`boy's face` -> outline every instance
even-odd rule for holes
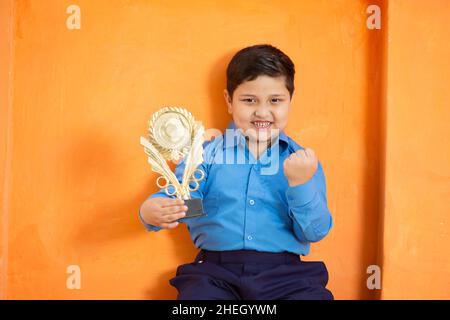
[[[288,120],[288,113],[291,102],[291,98],[285,84],[285,76],[275,77],[262,75],[252,80],[241,83],[235,90],[231,99],[226,88],[224,91],[224,96],[228,106],[228,111],[232,116],[236,127],[243,130],[244,134],[249,137],[251,141],[264,142],[276,138],[280,131],[286,127]]]

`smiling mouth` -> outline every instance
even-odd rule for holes
[[[253,126],[258,129],[266,129],[270,128],[273,122],[269,121],[252,121]]]

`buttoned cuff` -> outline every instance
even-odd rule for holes
[[[313,177],[305,183],[294,186],[289,186],[286,191],[286,196],[290,207],[300,207],[305,205],[312,201],[317,191],[315,181]]]

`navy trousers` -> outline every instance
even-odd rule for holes
[[[251,250],[221,251],[213,251],[201,250],[196,257],[194,262],[181,265],[177,268],[176,276],[170,279],[170,284],[178,290],[178,300],[298,300],[302,299],[313,300],[333,300],[333,295],[326,287],[328,280],[328,272],[323,262],[313,262],[301,261],[298,255],[286,252],[280,253],[259,252]]]

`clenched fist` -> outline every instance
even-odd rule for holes
[[[313,150],[309,148],[307,148],[304,150],[299,149],[297,152],[293,153],[284,161],[283,166],[284,174],[288,180],[289,186],[294,186],[305,183],[312,178],[316,171],[318,167],[318,160]]]
[[[184,205],[184,201],[180,199],[160,197],[154,197],[146,200],[142,205],[140,209],[141,216],[145,223],[154,225],[155,226],[167,229],[172,229],[176,227],[179,223],[177,220],[184,217],[188,208]]]

